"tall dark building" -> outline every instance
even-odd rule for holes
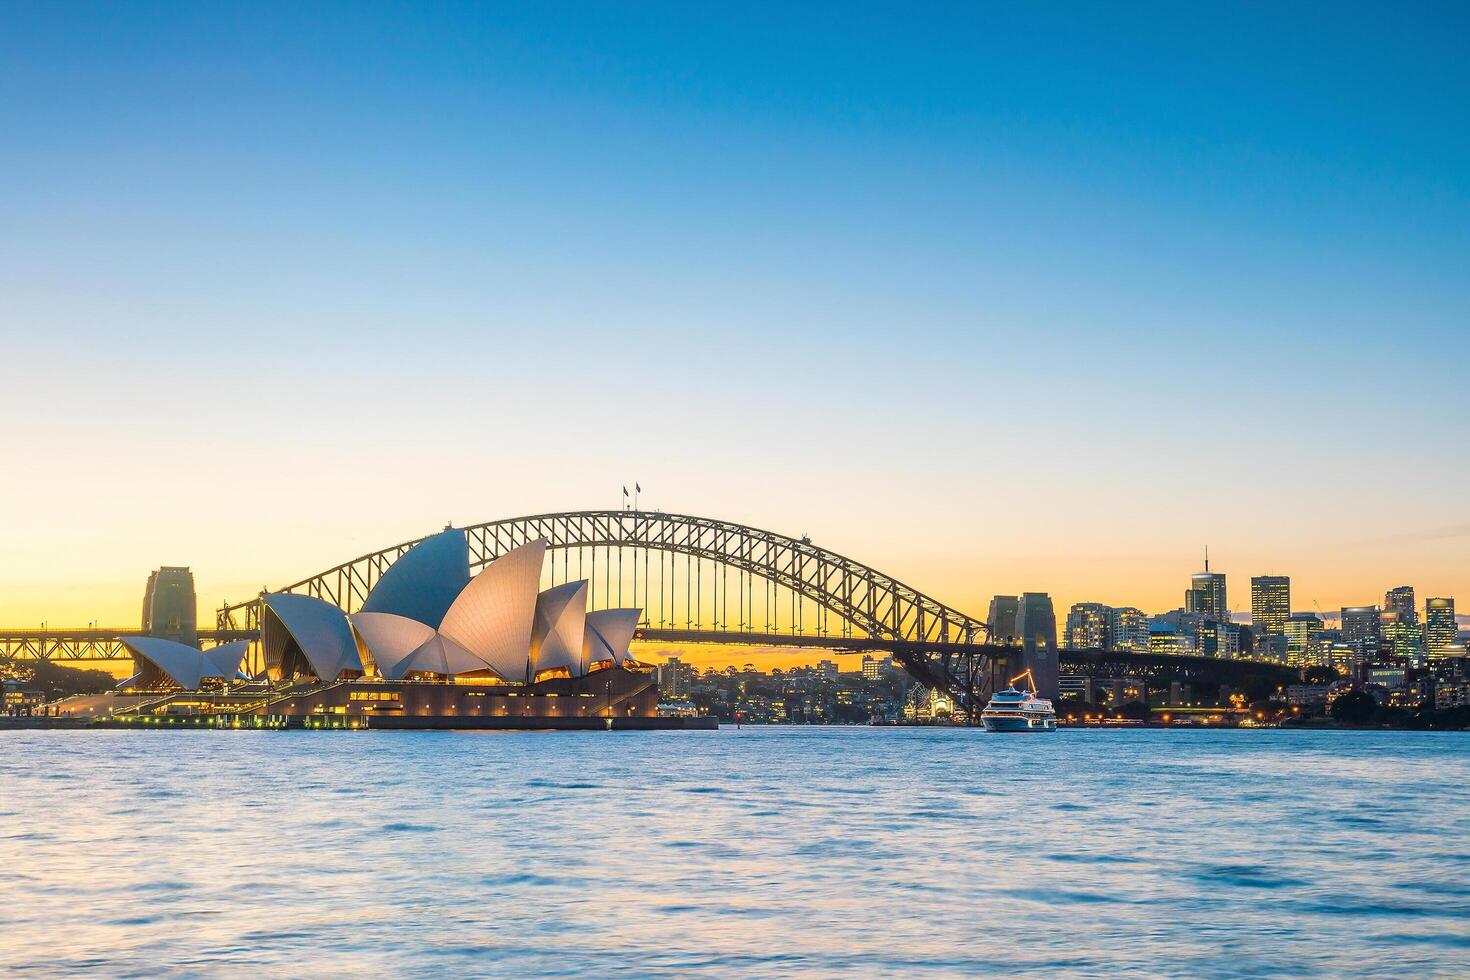
[[[150,574],[145,591],[142,620],[142,634],[167,639],[193,646],[198,646],[196,611],[197,603],[193,577],[190,568],[164,566]]]
[[[1005,643],[1013,641],[1020,635],[1017,626],[1019,611],[1019,601],[1017,596],[995,595],[991,601],[987,620],[991,643]]]
[[[1378,656],[1382,638],[1380,610],[1375,605],[1362,607],[1342,607],[1341,612],[1341,630],[1343,642],[1354,649],[1357,663],[1369,662]]]
[[[1385,595],[1384,606],[1384,612],[1397,613],[1399,622],[1411,625],[1417,625],[1418,621],[1415,590],[1412,586],[1400,586],[1389,590]]]
[[[1290,581],[1288,576],[1256,576],[1251,579],[1251,599],[1253,632],[1265,636],[1283,635],[1286,623],[1291,614],[1290,601]]]
[[[1228,608],[1226,588],[1226,576],[1222,573],[1214,573],[1209,570],[1208,552],[1205,554],[1205,570],[1192,576],[1190,589],[1185,593],[1185,611],[1201,614],[1208,618],[1224,621],[1228,618]]]

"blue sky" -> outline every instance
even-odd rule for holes
[[[82,458],[117,476],[113,486],[9,486],[12,554],[0,561],[14,608],[28,616],[65,586],[131,608],[136,577],[165,560],[208,566],[203,591],[255,588],[439,526],[556,507],[605,505],[634,476],[660,491],[654,505],[802,531],[975,609],[990,592],[1049,588],[1062,599],[1173,603],[1204,542],[1240,577],[1273,570],[1319,580],[1323,603],[1371,601],[1404,578],[1438,593],[1465,586],[1463,522],[1464,340],[1470,303],[1470,76],[1461,57],[1470,17],[1463,5],[877,5],[693,7],[686,5],[230,5],[8,3],[0,13],[0,326],[11,377],[0,449],[42,471]]]

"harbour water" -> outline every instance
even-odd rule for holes
[[[0,972],[153,976],[163,974],[620,975],[1470,976],[1470,734],[1264,731],[1064,731],[1048,736],[1002,736],[961,729],[729,728],[710,733],[11,732],[0,737]]]

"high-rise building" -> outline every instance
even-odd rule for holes
[[[1288,576],[1256,576],[1251,579],[1251,593],[1252,627],[1258,635],[1269,636],[1282,635],[1287,621],[1290,617],[1290,581]]]
[[[865,680],[876,680],[880,679],[893,669],[892,657],[887,656],[879,657],[864,655],[862,661],[862,674]]]
[[[664,663],[658,666],[657,670],[660,693],[675,697],[685,696],[688,692],[688,667],[684,665],[679,657],[669,657]]]
[[[1015,596],[995,595],[991,601],[987,621],[991,642],[996,643],[1004,643],[1015,642],[1020,635],[1017,626],[1019,611],[1019,599]]]
[[[175,641],[191,646],[198,646],[197,622],[197,601],[191,568],[163,566],[150,574],[145,589],[142,620],[142,634]]]
[[[1412,586],[1400,586],[1389,590],[1385,595],[1384,611],[1397,613],[1401,622],[1413,625],[1418,625],[1418,618],[1415,591]]]
[[[1384,610],[1379,618],[1383,649],[1396,660],[1406,660],[1417,665],[1422,655],[1421,631],[1415,624],[1405,621],[1399,611]]]
[[[1463,655],[1464,648],[1457,645],[1458,629],[1453,598],[1428,598],[1426,602],[1424,627],[1425,643],[1429,658],[1440,658]]]
[[[1358,658],[1357,663],[1362,663],[1370,661],[1377,657],[1381,643],[1381,632],[1380,609],[1375,606],[1363,606],[1359,607],[1342,607],[1341,612],[1342,621],[1341,626],[1342,642],[1354,649]]]
[[[1149,652],[1149,632],[1148,617],[1139,609],[1132,607],[1113,608],[1110,629],[1111,645],[1112,649],[1141,654]]]
[[[1068,614],[1065,630],[1065,648],[1079,650],[1095,649],[1106,650],[1114,648],[1111,633],[1113,609],[1107,605],[1091,602],[1073,604]]]
[[[1284,631],[1287,643],[1287,665],[1296,667],[1313,665],[1309,656],[1314,638],[1324,630],[1324,624],[1321,618],[1311,613],[1292,614],[1285,624]]]
[[[1197,629],[1196,644],[1197,655],[1221,659],[1234,659],[1239,655],[1240,637],[1240,629],[1237,625],[1216,619],[1207,618],[1200,621]]]
[[[1164,621],[1155,621],[1149,625],[1149,653],[1159,655],[1192,655],[1195,651],[1195,637],[1182,632],[1172,624]]]
[[[1205,562],[1205,570],[1192,576],[1190,589],[1186,592],[1185,610],[1189,612],[1196,612],[1208,617],[1220,620],[1228,620],[1228,610],[1225,573],[1214,573],[1209,570],[1209,559],[1206,551]]]
[[[1056,698],[1059,678],[1056,621],[1052,601],[1048,593],[1025,593],[1020,597],[1015,629],[1023,647],[1023,667],[1031,671],[1037,692],[1044,698]]]

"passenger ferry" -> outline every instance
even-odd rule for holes
[[[981,720],[988,732],[999,732],[1054,731],[1056,727],[1056,714],[1050,701],[1036,697],[1034,680],[1029,670],[1011,680],[1008,689],[995,693],[981,715]],[[1032,690],[1020,690],[1015,685],[1022,677],[1030,681]]]

